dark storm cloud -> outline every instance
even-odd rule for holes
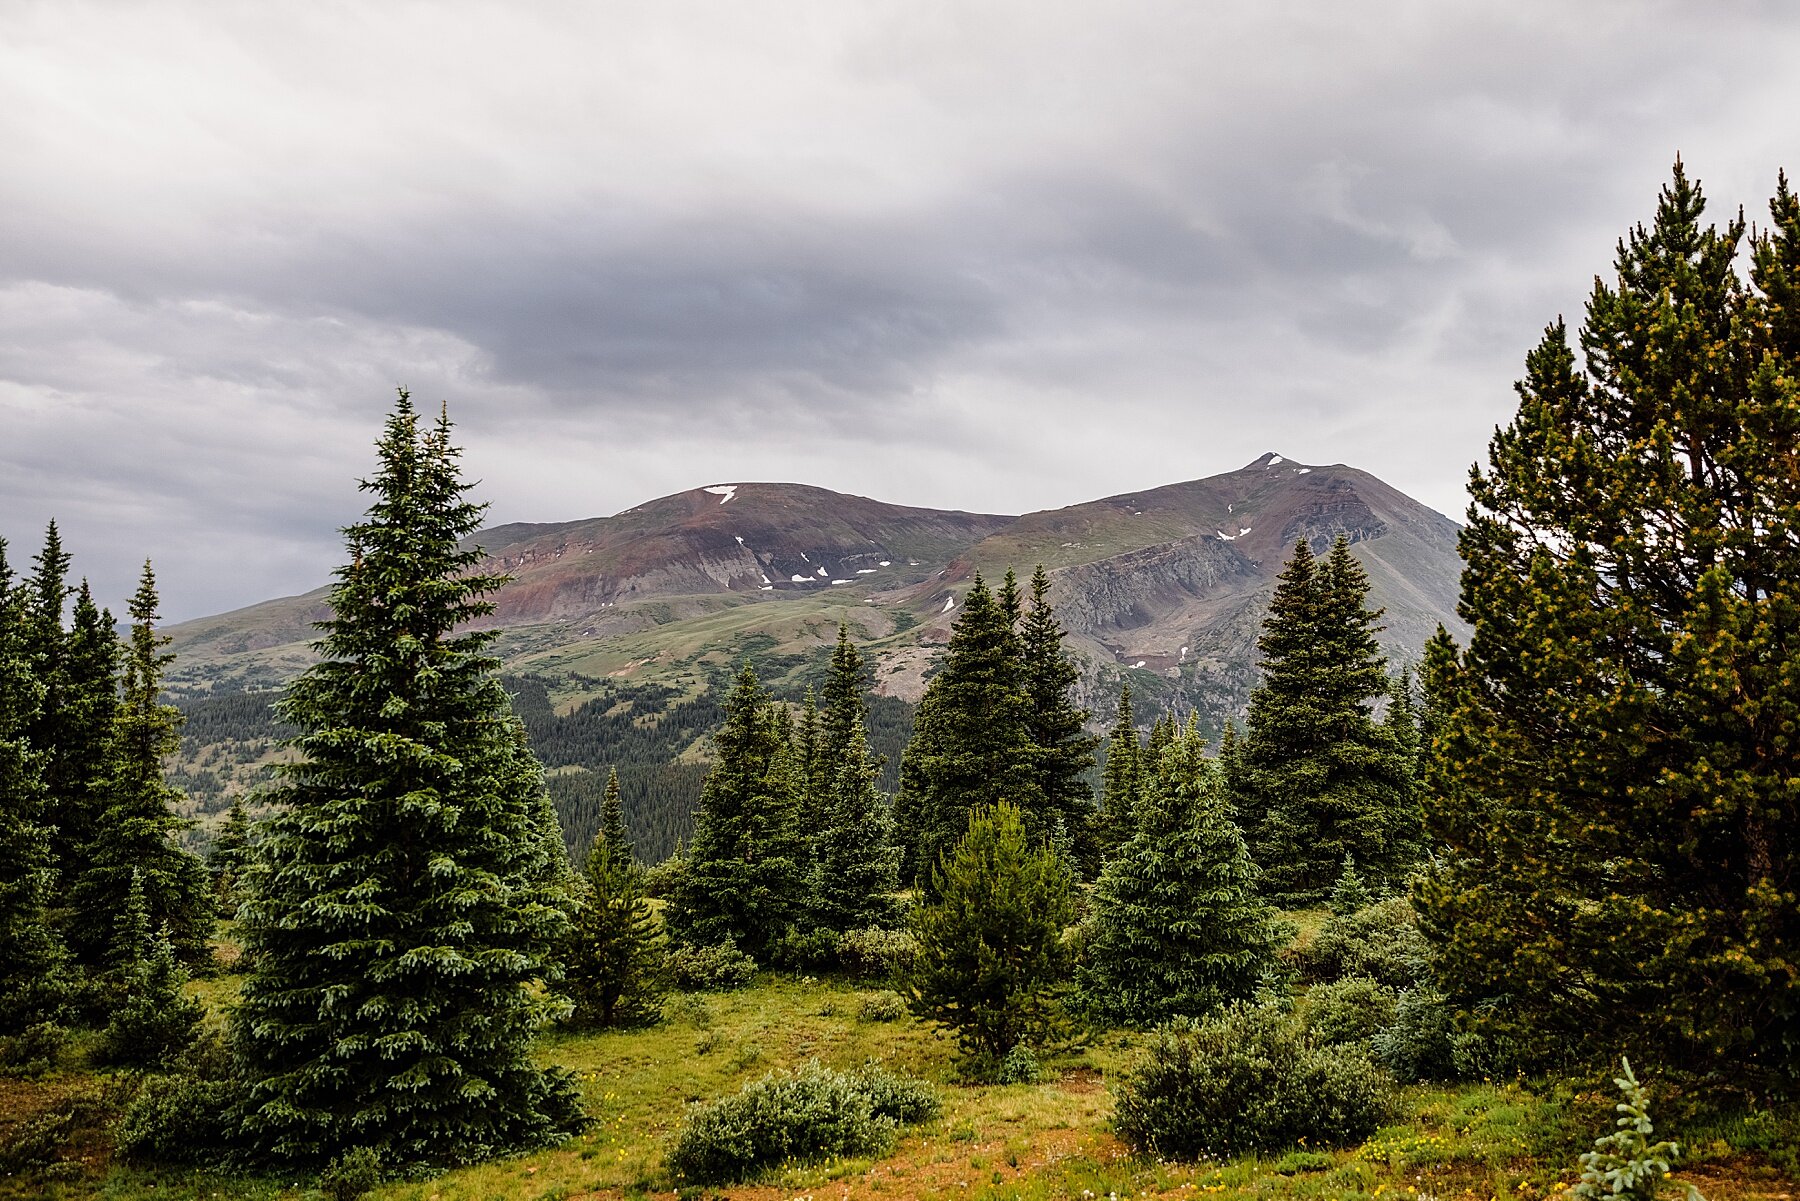
[[[791,478],[906,502],[1011,511],[1227,470],[1272,447],[1300,461],[1352,461],[1452,513],[1529,343],[1558,311],[1572,315],[1628,222],[1644,219],[1678,149],[1723,206],[1760,205],[1793,143],[1785,116],[1800,106],[1800,21],[1778,4],[1182,4],[873,3],[801,9],[677,3],[638,13],[593,6],[442,5],[430,15],[348,5],[52,5],[0,12],[0,19],[0,519],[20,560],[53,514],[115,602],[142,553],[156,556],[173,612],[193,615],[322,581],[393,385],[449,402],[497,520],[582,517],[716,479]]]

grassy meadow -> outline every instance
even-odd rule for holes
[[[661,1025],[635,1031],[545,1034],[540,1054],[577,1074],[594,1125],[565,1145],[420,1179],[389,1182],[372,1195],[380,1201],[570,1201],[574,1199],[731,1198],[737,1201],[840,1201],[911,1198],[945,1201],[1219,1197],[1232,1198],[1538,1199],[1559,1195],[1576,1179],[1577,1157],[1611,1121],[1611,1086],[1547,1088],[1511,1080],[1403,1089],[1390,1124],[1360,1146],[1190,1164],[1135,1159],[1109,1130],[1113,1088],[1144,1036],[1111,1032],[1076,1045],[1047,1061],[1045,1081],[1030,1085],[972,1085],[958,1078],[953,1041],[910,1017],[875,1021],[864,1008],[879,984],[764,972],[750,989],[731,993],[670,995]],[[893,1152],[879,1159],[790,1166],[745,1185],[682,1188],[663,1168],[663,1150],[689,1104],[723,1095],[773,1069],[793,1067],[812,1059],[842,1069],[873,1063],[932,1081],[944,1102],[941,1117],[904,1132]],[[60,1164],[0,1177],[0,1199],[98,1198],[130,1201],[232,1198],[303,1201],[324,1197],[311,1181],[139,1167],[113,1160],[105,1125],[129,1085],[124,1079],[71,1066],[39,1079],[0,1079],[0,1145],[16,1137],[34,1117],[72,1112]],[[1790,1115],[1674,1123],[1673,1133],[1694,1148],[1681,1175],[1711,1200],[1800,1196],[1791,1174],[1796,1121]],[[220,1022],[238,983],[228,974],[189,984]],[[1322,915],[1293,914],[1304,938]],[[81,1062],[80,1043],[65,1060]]]

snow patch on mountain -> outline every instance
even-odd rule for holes
[[[735,495],[739,485],[717,485],[705,487],[701,490],[707,493],[721,496],[720,504],[728,503]]]

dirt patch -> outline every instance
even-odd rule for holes
[[[1104,1087],[1103,1078],[1100,1072],[1093,1068],[1084,1067],[1074,1069],[1062,1075],[1058,1082],[1058,1087],[1065,1092],[1078,1095],[1090,1094],[1099,1091]]]

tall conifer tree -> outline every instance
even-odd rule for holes
[[[478,526],[482,508],[466,499],[446,418],[426,431],[403,391],[377,445],[379,469],[362,487],[375,498],[363,520],[345,530],[351,561],[338,570],[317,664],[292,683],[279,708],[301,758],[284,769],[276,813],[265,825],[243,928],[251,968],[234,1023],[250,1085],[243,1126],[255,1149],[272,1161],[317,1166],[355,1146],[371,1146],[388,1165],[456,1163],[540,1144],[574,1130],[582,1122],[571,1081],[532,1062],[532,1031],[545,1012],[536,982],[554,974],[569,928],[561,893],[547,883],[536,797],[516,760],[516,728],[488,646],[492,631],[457,631],[493,609],[487,597],[504,579],[478,570],[483,555],[463,542]]]
[[[664,955],[660,928],[645,896],[642,869],[637,863],[623,820],[622,802],[615,769],[610,777],[602,805],[601,826],[588,852],[576,890],[576,918],[563,989],[575,1004],[569,1023],[579,1027],[619,1027],[651,1024],[661,1018]]]
[[[65,881],[78,880],[91,865],[95,841],[107,801],[106,784],[111,765],[111,738],[119,703],[117,681],[121,656],[112,614],[95,603],[85,578],[77,588],[70,629],[64,642],[54,764],[47,781],[51,819],[55,828],[52,844],[59,872]]]
[[[886,801],[876,789],[879,766],[867,743],[860,718],[851,725],[849,743],[841,760],[822,829],[816,839],[812,876],[813,915],[818,927],[839,932],[888,924],[895,914],[893,895],[898,887],[899,852],[895,844],[893,819]]]
[[[1043,809],[1030,730],[1030,702],[1025,690],[1019,640],[1002,599],[998,601],[978,573],[953,626],[943,669],[931,680],[915,718],[915,731],[903,755],[898,816],[909,845],[909,864],[920,887],[931,888],[931,867],[963,836],[973,809],[1002,800],[1015,806],[1026,818],[1028,834],[1041,840],[1052,833],[1039,818]],[[1016,586],[1010,592],[1014,606],[1018,602]]]
[[[1137,827],[1136,809],[1142,789],[1143,770],[1141,761],[1144,754],[1136,726],[1129,683],[1121,686],[1117,716],[1108,738],[1103,774],[1102,802],[1098,816],[1098,840],[1103,859],[1113,854],[1131,838]]]
[[[42,789],[39,757],[29,742],[29,732],[44,694],[31,664],[30,605],[6,561],[4,539],[0,539],[0,1036],[13,1035],[63,1017],[67,985],[63,951],[49,923],[46,908],[51,877],[48,831],[40,824]]]
[[[794,758],[778,724],[775,706],[746,660],[726,704],[726,721],[713,740],[715,761],[705,780],[684,871],[665,915],[676,938],[701,946],[734,940],[740,948],[760,957],[804,916],[806,844],[798,828],[799,799]]]
[[[1200,1017],[1224,1002],[1251,997],[1274,965],[1286,932],[1256,889],[1256,871],[1239,830],[1232,821],[1216,765],[1205,757],[1203,739],[1192,725],[1163,751],[1163,764],[1139,802],[1137,830],[1110,860],[1093,888],[1091,925],[1080,982],[1088,1006],[1104,1020],[1134,1026],[1152,1026],[1176,1017]]]
[[[1800,201],[1781,178],[1766,231],[1751,238],[1748,273],[1738,270],[1744,220],[1704,225],[1705,197],[1678,162],[1648,228],[1636,225],[1618,245],[1613,281],[1595,281],[1576,350],[1559,320],[1527,356],[1516,418],[1492,438],[1486,466],[1473,473],[1460,613],[1474,628],[1465,653],[1434,645],[1427,659],[1428,722],[1438,723],[1427,794],[1429,832],[1445,846],[1445,869],[1427,878],[1417,899],[1448,992],[1542,1057],[1581,1051],[1600,1059],[1627,1047],[1741,1082],[1787,1085],[1800,1069],[1800,748],[1800,680],[1793,668],[1800,643],[1800,242]]]
[[[1089,713],[1075,703],[1072,695],[1081,674],[1062,646],[1066,634],[1049,599],[1050,584],[1046,570],[1039,564],[1030,583],[1030,606],[1018,625],[1023,684],[1028,703],[1027,731],[1034,748],[1032,759],[1042,827],[1052,833],[1058,831],[1083,849],[1080,857],[1088,869],[1097,868],[1097,850],[1089,837],[1094,811],[1092,790],[1088,780],[1099,740],[1086,732]]]
[[[1309,544],[1300,540],[1279,579],[1259,641],[1264,677],[1250,699],[1247,736],[1240,744],[1237,788],[1266,892],[1293,902],[1317,901],[1332,889],[1346,854],[1387,881],[1397,879],[1410,865],[1419,837],[1405,819],[1411,796],[1403,756],[1388,731],[1373,719],[1371,702],[1388,688],[1385,664],[1374,636],[1379,614],[1366,609],[1367,578],[1341,535],[1323,562],[1315,559]]]
[[[162,650],[169,640],[155,632],[158,599],[152,567],[147,560],[129,607],[132,620],[109,749],[110,769],[102,790],[105,804],[89,853],[89,862],[72,889],[71,904],[75,914],[121,913],[134,880],[140,877],[152,927],[165,929],[180,962],[196,970],[211,970],[210,942],[216,907],[201,861],[176,840],[192,823],[176,815],[175,805],[182,795],[166,781],[163,762],[177,748],[180,714],[161,700],[163,670],[172,657]],[[92,968],[123,968],[109,953],[110,932],[90,922],[74,921],[68,938],[79,959]]]

